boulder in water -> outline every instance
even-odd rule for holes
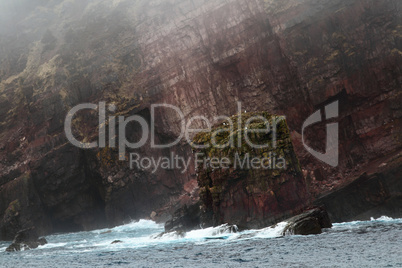
[[[30,227],[32,228],[25,229],[18,232],[15,237],[12,244],[6,249],[7,252],[11,252],[25,250],[34,249],[42,245],[44,245],[48,243],[46,239],[44,238],[39,238],[36,231],[34,227]]]
[[[289,234],[296,235],[306,235],[321,234],[323,228],[331,228],[332,224],[329,218],[328,214],[326,210],[322,208],[316,208],[311,210],[310,210],[299,215],[291,218],[287,220],[288,224],[284,230],[283,235]]]

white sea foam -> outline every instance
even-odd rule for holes
[[[152,221],[146,220],[141,221],[128,224],[110,229],[104,229],[91,232],[94,236],[86,241],[74,242],[68,244],[68,248],[76,250],[90,247],[94,250],[102,250],[106,249],[114,251],[129,248],[135,248],[165,244],[171,244],[185,242],[201,243],[215,241],[255,238],[273,238],[282,236],[282,233],[287,224],[286,222],[282,222],[274,226],[258,230],[250,230],[242,232],[237,232],[237,227],[231,225],[225,224],[217,227],[213,227],[185,232],[177,232],[163,233],[163,226]],[[65,243],[53,243],[47,247],[65,246]],[[119,243],[111,243],[118,239]]]
[[[162,229],[163,225],[150,220],[142,220],[138,221],[134,221],[128,224],[115,227],[111,229],[105,229],[97,230],[93,231],[93,233],[102,234],[102,233],[111,232],[126,232],[135,230],[148,229]]]
[[[198,241],[208,239],[226,239],[235,234],[237,230],[237,227],[226,224],[216,227],[212,227],[203,229],[195,230],[188,232],[184,233],[178,232],[173,232],[160,235],[152,235],[151,238],[154,239],[167,242],[168,241],[177,241],[181,240],[192,241]]]
[[[255,237],[260,238],[272,238],[281,237],[284,230],[288,224],[287,222],[282,222],[273,226],[259,230],[258,229],[257,233]]]
[[[376,219],[372,217],[370,221],[355,221],[339,223],[334,223],[332,229],[337,230],[342,230],[352,232],[353,230],[361,228],[363,226],[365,226],[378,223],[387,223],[391,224],[395,223],[397,224],[402,223],[402,219],[394,219],[390,217],[386,216],[383,216]]]
[[[376,219],[372,217],[371,217],[370,221],[356,221],[337,223],[332,224],[336,227],[336,226],[353,225],[366,224],[370,222],[402,222],[402,219],[395,219],[387,216],[383,216]]]
[[[373,219],[375,218],[371,217],[371,221],[380,221],[387,222],[398,221],[401,219],[394,219],[390,217],[386,216],[383,216],[377,219]]]
[[[38,247],[41,249],[47,249],[54,248],[63,247],[67,245],[69,243],[48,243],[48,244],[41,246]]]

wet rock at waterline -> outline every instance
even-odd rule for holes
[[[332,224],[329,218],[328,214],[326,210],[322,208],[315,208],[317,209],[310,210],[287,220],[288,224],[285,228],[282,234],[285,235],[306,235],[321,234],[323,228],[331,228]]]
[[[26,229],[25,229],[18,232],[15,237],[12,244],[6,249],[7,252],[11,252],[25,250],[34,249],[39,247],[39,246],[47,244],[47,240],[44,238],[39,238],[36,231],[34,227]]]

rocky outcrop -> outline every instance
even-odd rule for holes
[[[298,214],[308,205],[310,200],[307,187],[298,160],[294,151],[289,132],[285,119],[265,112],[257,113],[241,113],[223,122],[210,132],[198,134],[194,139],[194,146],[205,147],[195,150],[197,161],[197,178],[200,189],[200,197],[202,204],[202,212],[204,216],[203,224],[216,226],[226,223],[237,225],[240,229],[261,228],[277,223],[285,218]],[[229,129],[230,122],[237,122]],[[247,133],[255,130],[259,132]],[[222,149],[225,144],[230,145]]]
[[[326,210],[322,208],[317,208],[305,212],[301,214],[286,220],[288,223],[283,232],[283,235],[310,235],[321,234],[323,228],[331,228],[332,224],[329,218],[328,214]]]
[[[155,210],[154,219],[163,219],[181,205],[197,203],[195,164],[183,174],[181,170],[159,170],[155,173],[137,168],[131,170],[126,162],[117,161],[118,153],[110,148],[83,151],[69,144],[63,130],[65,116],[70,109],[79,103],[104,101],[118,105],[115,115],[150,117],[150,104],[167,103],[180,107],[186,120],[199,114],[210,119],[217,115],[231,115],[236,113],[238,100],[249,111],[268,111],[286,116],[294,147],[311,192],[315,197],[349,183],[378,161],[401,151],[402,114],[401,87],[402,31],[400,20],[401,1],[333,0],[264,0],[192,1],[188,0],[118,1],[35,1],[1,2],[0,20],[0,239],[12,239],[18,230],[38,225],[38,233],[91,229],[147,217]],[[303,147],[301,131],[304,120],[314,112],[335,100],[340,100],[340,165],[334,169],[313,158]],[[179,136],[181,123],[173,112],[159,111],[155,114],[156,142],[169,142]],[[78,140],[95,141],[98,131],[96,113],[79,113],[74,120],[74,133]],[[169,150],[153,150],[148,144],[135,152],[144,156],[167,157],[173,152],[187,158],[193,155],[189,144],[181,143]],[[325,122],[307,129],[304,140],[319,151],[325,148]],[[127,128],[128,140],[139,140],[140,130],[134,125]],[[200,121],[192,127],[201,127]]]
[[[47,240],[44,238],[39,238],[35,229],[34,227],[18,231],[12,243],[6,250],[8,252],[12,252],[17,251],[34,249],[39,247],[40,246],[47,244]]]

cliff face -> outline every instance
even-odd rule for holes
[[[402,114],[401,75],[402,42],[401,3],[397,0],[378,1],[358,0],[349,1],[269,0],[190,1],[186,0],[123,1],[93,1],[30,1],[30,7],[24,10],[14,5],[2,7],[2,26],[0,32],[0,115],[0,226],[2,239],[14,237],[16,225],[21,229],[34,225],[38,226],[39,235],[54,231],[89,229],[147,216],[154,210],[163,219],[163,212],[183,204],[192,203],[197,197],[194,191],[196,181],[194,164],[184,173],[178,170],[159,170],[154,174],[147,170],[136,169],[130,170],[127,163],[117,161],[118,153],[111,149],[81,151],[67,141],[63,130],[65,117],[69,109],[80,103],[104,101],[117,104],[116,114],[127,116],[137,114],[149,119],[151,103],[168,103],[180,107],[186,119],[199,114],[208,117],[235,114],[239,100],[247,111],[265,110],[286,116],[297,155],[313,194],[318,195],[352,180],[373,163],[401,151]],[[329,168],[311,156],[302,146],[301,137],[302,124],[312,113],[334,100],[340,100],[340,165],[336,168]],[[174,140],[180,133],[180,123],[174,113],[159,111],[156,115],[156,138],[160,143]],[[89,140],[97,136],[97,118],[95,113],[79,113],[75,120],[75,136],[81,140]],[[151,149],[149,144],[136,151],[144,156],[169,156],[172,151],[184,157],[192,156],[190,145],[182,143],[168,151]],[[325,148],[325,126],[323,122],[306,133],[306,142],[313,148]],[[135,125],[127,129],[128,139],[137,140],[140,134]]]

